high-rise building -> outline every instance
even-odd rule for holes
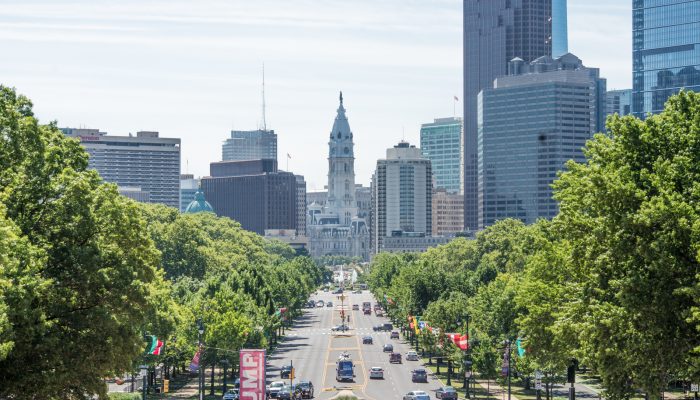
[[[343,97],[341,91],[339,108],[330,133],[328,161],[329,165],[328,180],[328,192],[326,202],[323,206],[313,202],[308,208],[307,232],[311,257],[331,256],[360,257],[364,260],[369,260],[369,234],[366,221],[357,217],[358,209],[355,197],[354,151],[353,133],[350,128],[343,102]]]
[[[431,162],[435,187],[446,189],[450,193],[462,193],[461,189],[463,184],[462,179],[461,147],[462,139],[462,120],[458,118],[441,118],[435,119],[433,123],[426,123],[421,126],[420,135],[420,148],[424,157],[428,158]]]
[[[649,113],[657,113],[663,110],[666,99],[683,89],[700,91],[700,0],[633,0],[633,114],[642,119]]]
[[[114,183],[121,187],[132,188],[123,192],[133,192],[133,188],[137,188],[142,193],[133,197],[137,199],[148,199],[147,202],[163,204],[180,209],[180,138],[160,138],[158,132],[146,131],[138,131],[135,136],[113,136],[95,129],[61,128],[65,135],[78,139],[89,154],[89,167],[96,170],[106,182]]]
[[[296,202],[297,206],[297,211],[296,234],[302,236],[306,236],[306,216],[307,212],[306,189],[306,183],[303,175],[295,175],[297,185],[296,194],[297,198]]]
[[[567,53],[568,53],[568,23],[567,0],[552,0],[552,57],[557,58]]]
[[[444,188],[436,188],[433,193],[432,198],[432,236],[453,236],[457,233],[462,232],[464,227],[463,218],[464,197],[461,195],[447,192]]]
[[[384,242],[386,237],[420,237],[431,236],[432,230],[432,178],[431,161],[423,156],[420,149],[403,141],[392,148],[386,150],[386,159],[378,160],[372,183],[372,252],[376,254],[384,250]]]
[[[290,172],[278,171],[277,166],[277,161],[273,159],[263,159],[259,160],[214,162],[210,164],[210,176],[201,178],[201,186],[206,198],[209,202],[218,216],[228,217],[239,222],[244,229],[264,235],[266,230],[275,229],[298,229],[298,216],[297,212],[298,196],[298,185],[296,176]]]
[[[632,105],[632,89],[626,89],[624,90],[615,90],[607,91],[606,96],[606,116],[617,114],[624,116],[632,113],[631,107]]]
[[[465,227],[472,231],[477,230],[477,195],[478,191],[477,172],[477,95],[483,89],[492,87],[494,78],[506,75],[508,62],[517,57],[529,62],[545,55],[550,56],[552,52],[552,0],[463,0],[463,34],[464,92],[463,96],[464,114],[464,163]]]
[[[193,174],[180,174],[180,212],[184,212],[186,209],[195,198],[195,195],[199,189],[199,179],[195,179]]]
[[[273,130],[258,129],[250,131],[231,131],[231,137],[226,139],[222,147],[222,161],[238,161],[260,159],[272,159],[277,160],[277,136]]]
[[[360,184],[356,184],[355,192],[355,196],[358,212],[357,211],[358,218],[364,219],[365,221],[369,221],[371,209],[371,188],[363,186]]]
[[[483,228],[505,218],[515,218],[531,224],[540,218],[552,218],[558,213],[558,206],[552,195],[551,185],[568,160],[585,161],[582,149],[593,134],[604,129],[606,80],[599,77],[599,69],[584,67],[580,59],[569,53],[555,60],[546,55],[528,64],[517,58],[508,65],[511,75],[497,78],[492,89],[483,89],[479,96],[478,157],[479,229]]]

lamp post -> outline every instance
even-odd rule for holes
[[[220,363],[222,364],[223,368],[223,395],[225,395],[227,391],[227,368],[229,364],[229,363],[228,359],[222,359]]]
[[[197,320],[198,328],[198,334],[199,334],[198,338],[200,355],[199,364],[199,400],[204,400],[204,377],[203,354],[202,349],[203,345],[202,341],[202,337],[205,331],[204,329],[204,325],[201,319]]]
[[[147,376],[148,366],[146,365],[142,365],[139,367],[143,375],[142,397],[142,400],[146,400],[147,386]]]

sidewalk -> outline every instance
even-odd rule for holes
[[[502,388],[496,381],[489,381],[478,379],[477,378],[476,382],[481,388],[485,390],[489,393],[489,397],[493,396],[494,397],[500,397],[507,400],[508,396],[507,389]],[[510,400],[520,400],[516,396],[511,393]]]

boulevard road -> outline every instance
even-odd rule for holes
[[[337,295],[321,292],[312,296],[313,300],[333,301],[334,306],[304,310],[304,316],[297,320],[293,328],[286,332],[286,337],[269,357],[267,369],[267,383],[280,379],[280,367],[293,363],[296,373],[295,382],[302,380],[311,380],[315,389],[315,399],[327,399],[336,395],[339,390],[350,389],[359,397],[370,400],[402,399],[403,395],[412,390],[425,390],[433,399],[440,384],[429,375],[427,383],[411,383],[411,370],[422,367],[419,361],[405,361],[405,355],[410,349],[408,343],[401,339],[390,340],[389,332],[374,332],[372,326],[390,322],[387,318],[363,314],[362,310],[352,312],[351,305],[369,301],[374,305],[376,299],[367,291],[357,295],[346,290],[344,303],[346,312],[350,319],[348,332],[332,332],[330,328],[341,323],[340,311],[341,303]],[[335,363],[342,352],[348,352],[355,365],[355,382],[337,382],[335,378]],[[382,346],[390,342],[394,347],[394,351],[402,354],[402,364],[389,364],[389,353],[382,352]],[[385,380],[369,380],[369,371],[370,367],[383,367]],[[374,344],[370,345],[362,345],[363,336],[372,336]]]

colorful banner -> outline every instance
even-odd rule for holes
[[[446,334],[450,339],[458,348],[462,350],[466,350],[469,348],[468,339],[468,335],[464,335],[457,333],[448,333]]]
[[[266,375],[265,369],[266,357],[266,351],[263,349],[242,349],[240,352],[240,379],[239,398],[242,400],[265,400],[266,396],[266,389],[265,385]]]
[[[161,355],[164,343],[164,342],[160,340],[155,336],[153,335],[149,335],[148,338],[150,342],[147,349],[146,348],[146,353],[150,355]]]
[[[190,371],[191,373],[195,373],[199,371],[200,355],[201,349],[196,352],[190,364]]]

